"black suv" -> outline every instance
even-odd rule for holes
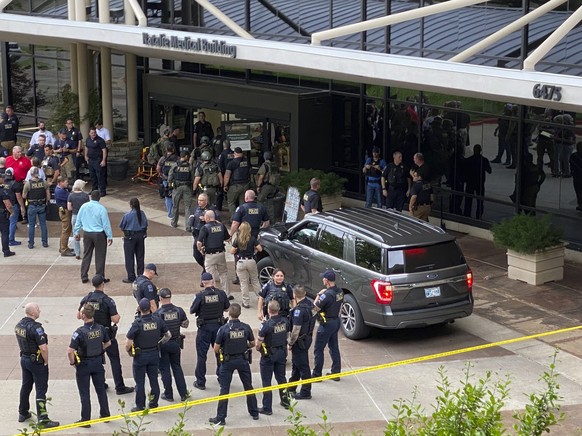
[[[323,286],[320,273],[327,269],[334,269],[337,278],[336,284],[343,289],[345,296],[341,314],[343,332],[349,339],[359,339],[368,336],[371,327],[394,329],[442,324],[471,315],[474,302],[472,291],[473,275],[454,237],[435,226],[405,215],[377,208],[343,208],[317,214],[308,214],[302,221],[277,225],[261,231],[260,241],[264,249],[258,256],[258,266],[261,283],[268,281],[275,267],[283,269],[288,283],[304,285],[308,295],[314,297]]]

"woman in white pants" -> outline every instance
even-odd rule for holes
[[[250,287],[256,296],[260,290],[257,266],[254,257],[255,252],[261,252],[262,248],[257,239],[251,235],[251,228],[248,222],[242,222],[237,231],[237,236],[232,244],[231,253],[238,255],[238,260],[236,264],[236,271],[240,281],[243,308],[250,308]]]

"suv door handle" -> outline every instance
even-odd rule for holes
[[[332,268],[332,272],[333,271],[338,274],[341,274],[342,271],[339,269]]]
[[[301,258],[305,261],[309,261],[309,257],[307,256],[303,256],[302,254]]]

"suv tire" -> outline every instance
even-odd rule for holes
[[[355,298],[350,294],[344,294],[344,301],[340,312],[341,328],[344,334],[348,339],[355,340],[362,339],[368,337],[370,333],[370,327],[365,324],[362,315]]]
[[[272,279],[273,272],[275,268],[272,259],[268,256],[260,260],[257,264],[257,268],[259,276],[259,280],[261,287],[265,285],[268,281]]]

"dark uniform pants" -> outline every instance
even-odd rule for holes
[[[123,245],[125,261],[125,267],[128,279],[134,281],[136,278],[136,274],[135,265],[137,265],[137,276],[142,276],[144,269],[145,245],[145,232],[140,231],[128,237],[123,237]]]
[[[88,279],[88,274],[93,255],[93,251],[95,251],[95,273],[105,277],[105,265],[107,249],[107,238],[105,232],[84,232],[83,242],[84,246],[84,249],[81,267],[81,279]]]
[[[4,254],[10,253],[9,240],[9,217],[8,212],[4,211],[5,210],[0,210],[0,230],[2,250]]]
[[[201,385],[205,386],[206,382],[206,366],[208,351],[209,348],[214,345],[216,339],[216,335],[220,327],[217,321],[216,323],[203,324],[198,329],[196,339],[196,343],[197,361],[195,371],[196,382]],[[219,372],[218,361],[217,361],[217,376]]]
[[[92,190],[99,190],[101,195],[106,195],[106,185],[107,181],[106,179],[107,171],[107,167],[101,167],[100,162],[101,164],[101,159],[89,159],[87,163],[92,184]],[[77,169],[77,174],[79,174],[78,171]]]
[[[470,195],[484,196],[485,187],[484,183],[480,183],[474,184],[467,182],[466,185],[465,192]],[[465,196],[464,212],[464,216],[471,217],[473,198],[470,196]],[[484,199],[476,199],[477,204],[476,215],[476,219],[481,219],[483,213]]]
[[[111,367],[112,375],[114,380],[116,391],[119,391],[125,387],[124,379],[123,378],[121,365],[119,349],[118,342],[115,338],[111,338],[111,344],[105,351],[109,359]]]
[[[164,388],[164,393],[171,398],[173,397],[172,379],[172,372],[176,383],[177,390],[181,398],[186,397],[187,395],[187,389],[183,371],[181,367],[181,350],[178,341],[173,339],[162,345],[160,349],[160,357],[159,368],[161,373],[161,377]]]
[[[300,349],[297,343],[292,347],[292,356],[291,360],[292,364],[292,369],[291,376],[288,381],[291,382],[310,379],[312,376],[309,364],[309,356],[308,354],[309,348],[304,349]],[[300,394],[307,396],[311,395],[311,383],[301,385]],[[293,387],[288,390],[294,392],[295,392],[297,388]]]
[[[386,209],[394,209],[401,212],[405,203],[406,199],[406,188],[402,187],[393,187],[389,185],[388,187],[386,201]]]
[[[199,232],[197,232],[193,234],[193,256],[198,264],[202,267],[204,273],[205,272],[206,272],[204,265],[204,263],[205,259],[203,254],[198,250],[197,245],[197,241]]]
[[[278,384],[282,384],[286,383],[285,371],[287,354],[286,346],[271,349],[271,356],[267,357],[261,357],[260,364],[260,373],[263,387],[270,387],[273,375],[273,373]],[[263,393],[262,405],[264,410],[268,411],[272,411],[272,391],[268,391]],[[289,402],[284,389],[279,389],[280,401],[288,406]]]
[[[314,349],[314,367],[312,375],[314,377],[318,377],[322,375],[322,373],[324,362],[324,350],[327,345],[332,360],[331,371],[333,374],[341,372],[341,358],[339,350],[338,335],[340,324],[340,318],[327,318],[327,322],[323,325],[320,325],[317,332]]]
[[[158,380],[158,371],[160,358],[158,349],[144,351],[138,356],[134,358],[133,365],[133,374],[136,385],[135,388],[135,398],[137,408],[145,409],[146,394],[145,391],[145,376],[148,376],[152,397],[149,401],[149,407],[152,408],[157,407],[160,394],[160,390]]]
[[[253,389],[252,382],[252,377],[249,362],[240,355],[222,363],[219,372],[220,395],[224,395],[229,394],[234,371],[237,370],[245,391]],[[257,400],[255,394],[246,396],[247,407],[248,411],[251,416],[258,416],[258,411]],[[217,418],[221,419],[225,419],[227,415],[228,400],[220,400],[217,409]]]
[[[108,399],[105,387],[105,370],[103,366],[103,359],[101,355],[97,357],[82,359],[81,364],[77,367],[76,374],[76,380],[81,402],[81,421],[91,420],[90,380],[92,380],[96,392],[100,407],[100,417],[110,416],[110,412],[108,403]]]
[[[27,415],[30,409],[29,397],[34,384],[36,391],[36,412],[39,420],[48,419],[46,408],[46,394],[48,387],[48,378],[49,374],[48,365],[32,362],[29,356],[21,356],[20,360],[22,372],[22,383],[20,392],[19,415]]]

